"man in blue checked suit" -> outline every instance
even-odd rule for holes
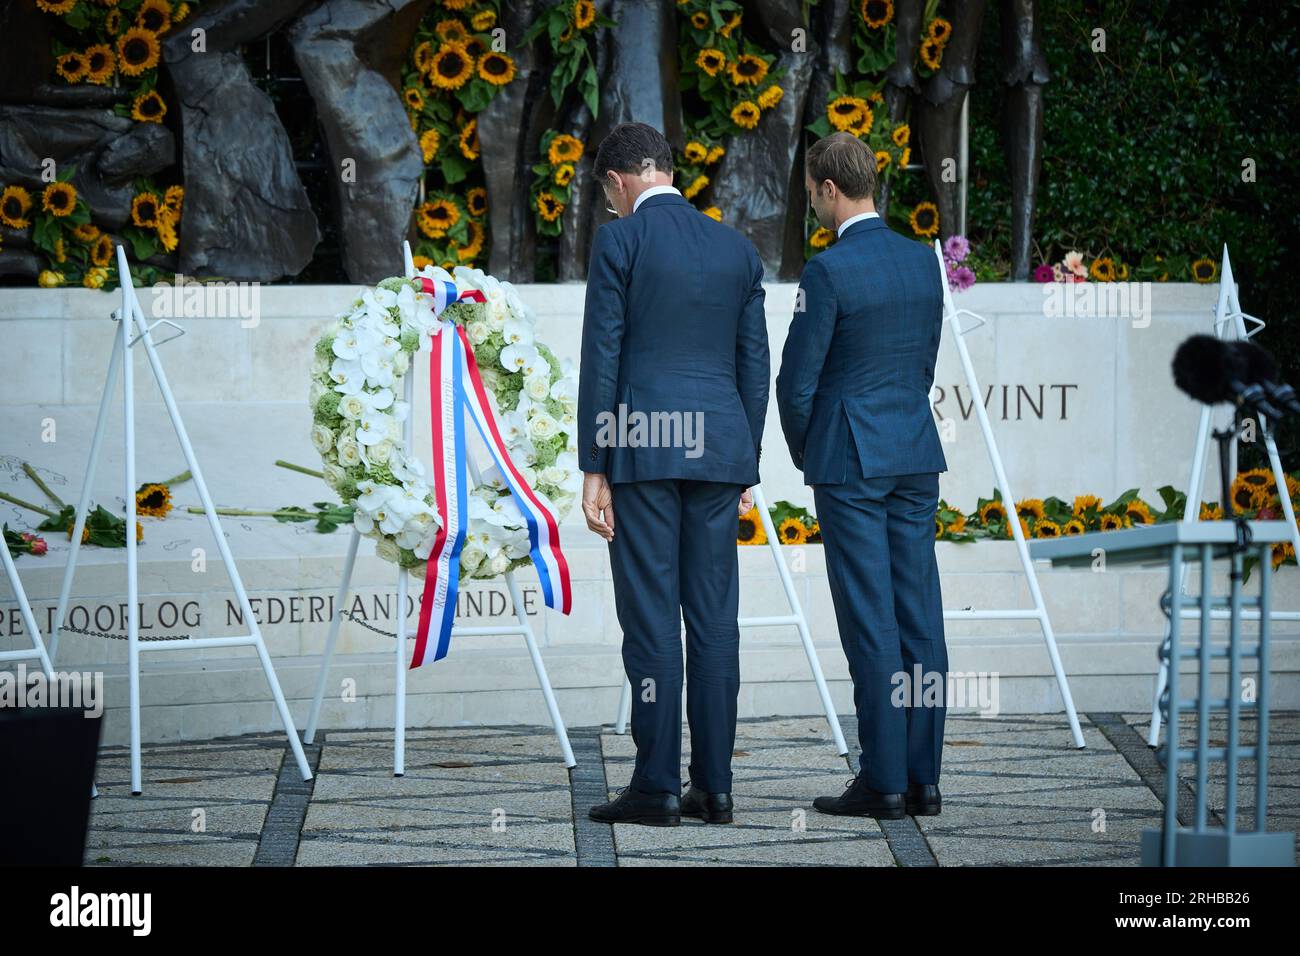
[[[876,167],[872,152],[853,135],[838,132],[815,143],[806,153],[805,182],[820,225],[837,232],[837,241],[805,265],[776,384],[781,423],[793,459],[813,489],[839,631],[853,681],[861,750],[860,771],[842,795],[816,798],[815,809],[830,813],[891,819],[940,813],[939,777],[948,666],[934,538],[940,472],[947,470],[929,399],[942,323],[943,276],[931,246],[893,233],[874,210]]]
[[[684,813],[712,823],[732,822],[731,760],[735,737],[739,675],[737,516],[751,507],[769,390],[769,362],[761,262],[749,240],[698,211],[672,185],[672,150],[662,134],[645,124],[625,123],[615,128],[598,148],[593,169],[616,220],[600,226],[590,256],[583,327],[578,410],[579,460],[584,473],[583,507],[588,526],[608,542],[626,674],[633,688],[631,728],[637,752],[631,783],[617,799],[589,810],[595,820],[673,826]],[[686,696],[691,745],[688,791],[681,794],[681,703],[683,680],[681,621],[686,625]]]

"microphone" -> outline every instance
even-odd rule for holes
[[[1195,335],[1180,344],[1173,361],[1173,373],[1176,386],[1186,394],[1204,404],[1233,403],[1276,420],[1285,416],[1271,401],[1260,379],[1271,381],[1270,370],[1276,375],[1276,364],[1266,352],[1251,343],[1241,342],[1227,343],[1211,335]]]
[[[1284,409],[1287,415],[1300,415],[1300,401],[1294,388],[1290,384],[1278,382],[1279,370],[1275,359],[1264,349],[1247,340],[1240,340],[1231,343],[1231,347],[1244,360],[1246,371],[1246,381],[1258,384],[1262,387],[1271,403]]]

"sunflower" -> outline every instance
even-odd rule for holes
[[[844,131],[849,133],[855,136],[862,137],[869,134],[874,124],[874,113],[869,109],[860,115],[860,118],[846,127]]]
[[[157,224],[160,201],[157,195],[151,192],[146,192],[135,195],[132,202],[131,215],[133,224],[142,228],[154,228]]]
[[[823,249],[829,246],[835,237],[832,231],[824,227],[818,227],[811,235],[808,240],[811,247],[815,249]]]
[[[768,64],[761,58],[752,54],[742,54],[729,66],[729,73],[732,81],[736,86],[745,85],[757,86],[766,76],[768,71]]]
[[[115,58],[112,48],[106,44],[96,44],[86,49],[84,53],[87,66],[87,82],[96,85],[105,85],[111,80],[116,64]]]
[[[720,146],[714,146],[709,151],[708,155],[705,160],[706,165],[712,165],[716,163],[725,155],[726,151],[724,147]]]
[[[957,534],[964,532],[966,529],[967,517],[958,510],[955,517],[947,526],[947,530],[952,533]]]
[[[706,161],[709,151],[707,146],[697,141],[691,141],[686,144],[683,153],[688,163],[698,164]]]
[[[929,24],[927,30],[927,34],[929,38],[941,44],[945,44],[951,36],[952,30],[952,26],[951,22],[940,17],[935,17]]]
[[[1149,507],[1145,502],[1139,498],[1133,500],[1126,505],[1124,513],[1134,524],[1152,524],[1154,520]]]
[[[1193,264],[1191,268],[1193,280],[1199,283],[1209,283],[1214,281],[1217,276],[1217,265],[1211,260],[1207,258],[1197,259]]]
[[[72,231],[74,238],[83,243],[87,244],[95,241],[101,234],[99,229],[91,223],[87,222],[76,226]]]
[[[471,18],[471,25],[474,30],[481,32],[491,29],[497,23],[497,15],[495,10],[487,9],[474,14]]]
[[[1024,518],[1018,517],[1017,518],[1023,537],[1027,538],[1030,537],[1030,529]],[[1006,538],[1010,539],[1014,537],[1014,531],[1012,522],[1007,521],[1004,531]]]
[[[178,212],[182,206],[184,195],[184,190],[182,186],[176,185],[168,187],[165,192],[163,201],[165,206]]]
[[[483,187],[474,187],[469,190],[466,196],[466,204],[470,215],[476,217],[482,217],[486,212],[488,207],[487,196],[487,190]]]
[[[981,525],[985,526],[989,526],[1005,520],[1007,516],[1006,510],[1001,501],[995,500],[986,503],[978,510],[978,515]]]
[[[412,63],[420,73],[427,73],[432,60],[433,54],[432,46],[430,41],[424,41],[416,46],[412,54]]]
[[[564,163],[575,163],[582,157],[584,150],[583,143],[575,137],[567,134],[559,134],[553,138],[549,146],[547,155],[549,162],[553,165],[560,165]]]
[[[114,246],[112,238],[106,234],[102,234],[91,248],[90,256],[92,263],[98,267],[107,267],[111,261],[114,253]]]
[[[782,521],[777,530],[781,543],[787,545],[799,545],[806,542],[808,530],[804,524],[797,518],[791,517]]]
[[[58,273],[51,270],[43,270],[39,273],[38,280],[38,285],[42,288],[55,288],[63,285],[65,277],[62,273]]]
[[[891,139],[894,144],[900,148],[907,146],[910,140],[910,126],[907,124],[900,124],[894,128],[891,134]]]
[[[782,101],[784,94],[783,88],[774,84],[762,92],[758,98],[758,103],[761,109],[772,109]]]
[[[1223,519],[1223,511],[1217,504],[1213,504],[1202,502],[1200,508],[1198,516],[1198,520],[1203,521],[1217,521]]]
[[[153,517],[164,518],[172,508],[170,488],[164,484],[145,484],[136,492],[136,514]]]
[[[132,111],[132,118],[141,122],[161,123],[167,111],[166,104],[155,89],[141,94],[134,99]]]
[[[418,112],[424,108],[425,103],[423,95],[420,89],[412,86],[413,87],[406,87],[403,91],[403,99],[407,106],[412,110]]]
[[[743,129],[752,129],[756,127],[759,121],[761,114],[759,107],[751,101],[745,100],[739,103],[731,110],[730,117],[735,124]]]
[[[58,57],[56,61],[56,72],[68,83],[76,83],[85,78],[88,72],[88,64],[83,54],[75,52],[69,52]]]
[[[1070,518],[1061,529],[1062,536],[1073,536],[1085,533],[1086,528],[1082,520],[1078,518]]]
[[[108,277],[108,270],[105,268],[90,268],[85,273],[82,280],[82,284],[85,288],[92,289],[101,289]]]
[[[121,71],[125,76],[136,77],[157,66],[160,54],[160,47],[157,35],[137,26],[129,29],[118,38],[116,46]]]
[[[696,65],[710,77],[716,76],[726,66],[726,57],[721,51],[714,48],[704,48],[699,51],[695,60]]]
[[[457,12],[461,11],[473,5],[476,0],[442,0],[442,5],[448,9]]]
[[[918,236],[928,238],[935,236],[939,231],[939,216],[937,208],[933,203],[926,201],[917,204],[909,216],[909,222],[914,233]]]
[[[423,163],[427,165],[432,161],[438,150],[440,143],[440,135],[437,129],[431,128],[420,135],[419,140]]]
[[[848,127],[861,122],[862,115],[870,113],[869,105],[859,97],[841,96],[832,101],[827,107],[827,117],[832,127],[838,131],[845,131]]]
[[[868,28],[873,30],[882,28],[893,19],[894,9],[892,0],[862,0],[860,11],[862,19]]]
[[[469,38],[469,32],[463,22],[454,18],[438,21],[434,29],[435,34],[444,42],[462,43]]]
[[[1100,511],[1103,503],[1099,497],[1092,495],[1081,495],[1075,497],[1072,508],[1072,512],[1075,517],[1083,518],[1090,509],[1094,511]]]
[[[507,55],[497,52],[487,52],[478,62],[477,68],[479,77],[493,86],[502,86],[510,82],[516,74],[516,67],[514,61]]]
[[[426,202],[417,208],[417,223],[421,232],[429,238],[442,238],[460,219],[459,211],[454,203],[445,199],[437,199]]]
[[[691,22],[693,27],[697,30],[706,30],[709,26],[711,21],[708,13],[704,11],[697,11],[691,15]]]
[[[1289,559],[1295,557],[1294,544],[1280,542],[1273,545],[1271,562],[1274,571]]]
[[[702,213],[712,219],[718,222],[722,222],[722,212],[720,208],[716,206],[710,206],[701,211]]]
[[[592,0],[576,0],[573,9],[573,23],[580,30],[588,29],[594,24],[596,17],[596,10]]]
[[[1062,529],[1060,525],[1048,519],[1042,519],[1035,524],[1034,531],[1034,536],[1038,538],[1053,538],[1062,536]]]
[[[875,156],[877,167],[877,172],[882,172],[892,161],[892,155],[886,150],[877,150]]]
[[[414,255],[412,261],[414,266],[417,271],[422,270],[427,267],[431,267],[434,264],[432,259],[426,256],[420,255]]]
[[[938,70],[941,64],[943,46],[944,45],[932,39],[927,39],[922,42],[920,49],[920,57],[924,65],[931,70]]]
[[[156,230],[165,252],[172,252],[178,247],[178,236],[176,228],[179,218],[177,213],[164,205],[159,211]]]
[[[1114,281],[1115,277],[1115,269],[1113,260],[1108,257],[1101,257],[1094,260],[1088,271],[1094,280],[1106,282]]]
[[[171,25],[171,8],[168,0],[145,0],[137,12],[135,22],[136,26],[156,34],[160,34],[167,31]]]
[[[899,161],[900,168],[907,168],[910,164],[910,157],[911,151],[910,147],[904,148]]]
[[[545,222],[555,222],[564,211],[565,204],[561,202],[548,190],[541,190],[536,197],[536,208],[538,213]]]
[[[737,537],[737,545],[761,545],[767,543],[766,533],[756,508],[753,508],[744,515],[740,516]]]
[[[67,259],[66,243],[64,237],[60,236],[54,241],[54,250],[52,254],[54,261],[59,264],[66,263]]]
[[[456,90],[463,86],[470,78],[473,72],[473,59],[464,45],[459,43],[444,43],[430,61],[428,75],[433,85],[441,89]]]
[[[8,185],[0,195],[0,222],[12,229],[24,229],[31,225],[27,215],[32,206],[32,199],[29,192],[23,187],[16,185]]]
[[[62,15],[70,12],[76,6],[76,0],[36,0],[36,4],[39,9],[44,12],[57,15]]]
[[[183,2],[177,5],[173,14],[173,23],[183,22],[189,15],[192,9],[189,4]]]
[[[708,177],[701,174],[695,177],[692,181],[682,192],[683,196],[687,199],[692,199],[696,196],[708,186],[710,181]]]
[[[730,37],[732,33],[742,22],[742,15],[738,12],[734,12],[723,26],[719,28],[719,32],[725,37]]]
[[[566,163],[554,168],[553,178],[554,182],[561,187],[566,186],[572,181],[575,171],[573,165]]]
[[[470,240],[464,247],[458,247],[456,243],[451,244],[456,253],[457,257],[462,263],[471,261],[480,254],[483,248],[485,236],[484,228],[480,223],[471,221],[468,225],[469,229]]]
[[[46,187],[42,195],[42,209],[54,216],[60,218],[66,217],[75,211],[77,200],[77,193],[75,188],[71,183],[63,182],[55,182]]]
[[[458,143],[461,154],[468,160],[477,160],[480,154],[480,143],[478,135],[477,120],[475,117],[459,132]]]
[[[937,513],[935,514],[935,539],[938,540],[942,538],[946,530],[945,526]]]

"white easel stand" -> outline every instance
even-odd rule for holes
[[[518,634],[525,640],[560,748],[566,769],[575,766],[576,762],[549,678],[526,613],[522,595],[513,572],[506,572],[505,577],[514,608],[516,623],[512,625],[482,626],[455,626],[452,632],[453,637]],[[399,567],[397,574],[397,611],[395,653],[394,776],[404,776],[405,758],[407,651],[406,609],[409,573]],[[318,723],[330,662],[335,649],[361,534],[353,527],[320,667],[305,733],[306,743],[313,742]],[[415,368],[413,363],[404,377],[404,398],[409,408],[413,408]],[[409,242],[403,242],[405,277],[412,278],[416,274]],[[408,414],[404,427],[404,442],[407,449],[413,448],[413,414]],[[471,475],[476,485],[481,479],[472,458],[470,464]]]
[[[1038,620],[1070,727],[1074,746],[1083,749],[1085,744],[1065,672],[1058,651],[1053,629],[1015,507],[1015,501],[984,404],[975,400],[974,405],[986,448],[1005,507],[1023,571],[1034,605],[1033,609],[945,610],[944,620]],[[968,310],[955,308],[948,283],[941,244],[936,238],[934,245],[944,293],[944,318],[949,324],[970,392],[974,397],[982,394],[964,338],[966,334],[987,323],[985,319]],[[966,328],[960,327],[961,316],[969,316],[975,323]]]
[[[1227,247],[1225,243],[1221,263],[1219,295],[1214,311],[1214,334],[1220,338],[1246,340],[1263,330],[1266,322],[1242,311]],[[1205,468],[1210,444],[1210,428],[1213,412],[1211,406],[1201,405],[1191,471],[1182,521],[1191,523],[1199,520]],[[1300,534],[1281,463],[1274,439],[1265,429],[1265,420],[1259,415],[1259,430],[1264,433],[1264,441],[1285,517],[1291,532],[1293,545],[1300,556]],[[1161,723],[1160,699],[1168,685],[1168,662],[1162,658],[1153,697],[1148,746],[1158,747]],[[1275,621],[1299,621],[1300,611],[1272,611],[1269,619]],[[1229,474],[1235,479],[1237,468],[1237,446],[1234,441],[1230,449]],[[1201,607],[1185,607],[1181,614],[1184,619],[1200,619]],[[1186,593],[1187,565],[1179,563],[1180,593]],[[1256,609],[1244,609],[1239,613],[1243,620],[1259,620],[1260,612]],[[1228,620],[1231,613],[1229,609],[1211,610],[1211,620]],[[1170,639],[1170,623],[1166,621],[1162,645]],[[1230,515],[1230,502],[1222,502],[1225,516]],[[1246,319],[1253,327],[1247,330]]]
[[[790,614],[762,617],[740,618],[737,622],[739,629],[796,625],[838,754],[847,759],[849,751],[823,673],[806,618],[782,553],[780,541],[771,519],[761,487],[757,484],[752,488],[755,507],[759,513],[766,533],[767,543],[778,571],[790,610]],[[614,730],[619,735],[625,734],[631,711],[631,684],[624,678]]]
[[[1,555],[5,573],[20,609],[22,620],[32,642],[32,648],[0,651],[0,663],[11,661],[37,660],[46,677],[52,682],[54,678],[52,664],[29,603],[6,541]]]
[[[124,389],[123,421],[125,457],[124,498],[126,503],[127,619],[131,781],[132,795],[142,794],[140,708],[140,651],[248,646],[256,649],[303,780],[312,774],[245,590],[155,347],[185,333],[178,325],[166,319],[147,325],[134,291],[124,248],[117,245],[116,253],[123,306],[111,315],[118,326],[80,497],[51,638],[50,658],[56,657],[58,640],[69,599],[110,401],[121,365]],[[139,641],[138,566],[136,537],[134,391],[133,365],[129,349],[142,344],[189,468],[211,530],[249,630],[249,635],[150,642]],[[153,342],[152,329],[165,323],[176,333],[158,343]]]

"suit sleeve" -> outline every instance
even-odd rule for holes
[[[770,388],[770,359],[765,310],[765,291],[762,286],[763,268],[756,252],[751,247],[752,280],[742,312],[738,329],[736,361],[738,389],[748,422],[757,458],[761,458],[761,448]]]
[[[776,382],[776,393],[782,427],[794,464],[802,470],[804,466],[804,453],[813,400],[830,345],[837,317],[837,304],[834,290],[825,267],[814,257],[806,265],[802,276],[794,314],[783,349],[781,365]]]
[[[607,224],[596,231],[589,263],[582,334],[579,383],[578,420],[578,445],[581,470],[588,473],[603,473],[607,470],[609,447],[597,444],[597,436],[602,413],[613,413],[619,376],[626,311],[626,265],[621,249]]]

